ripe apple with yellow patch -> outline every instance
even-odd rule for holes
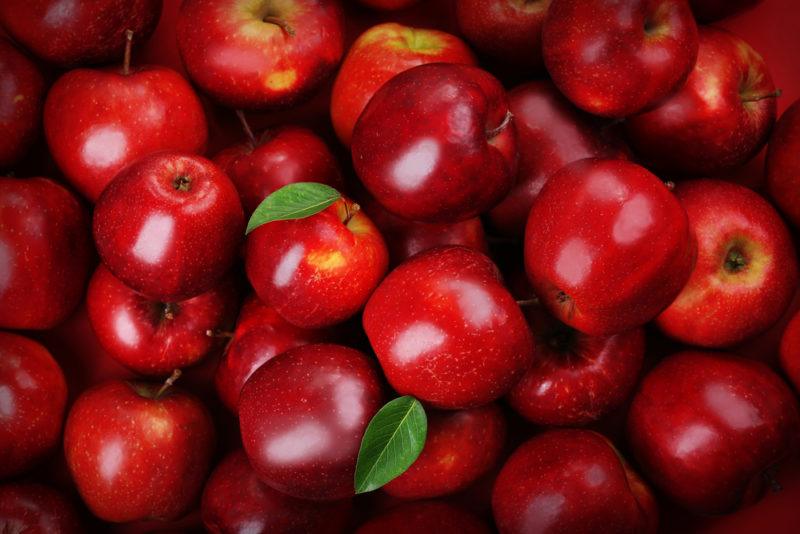
[[[356,121],[376,91],[388,80],[399,73],[422,64],[439,62],[475,65],[476,61],[468,46],[460,39],[452,35],[438,30],[414,28],[395,23],[385,23],[374,26],[366,31],[354,42],[341,66],[334,85],[331,100],[331,118],[338,137],[344,144],[349,146]]]
[[[742,186],[719,180],[696,180],[679,183],[675,193],[685,209],[697,244],[697,261],[685,287],[675,300],[657,319],[657,324],[665,333],[683,342],[704,347],[725,347],[741,342],[765,330],[779,319],[790,303],[796,289],[798,266],[790,233],[773,207],[755,192]]]
[[[273,108],[293,105],[311,95],[336,68],[344,52],[344,20],[338,0],[186,0],[182,5],[176,28],[179,51],[189,75],[196,84],[220,103],[230,107],[250,109]]]
[[[342,197],[320,213],[301,219],[269,222],[256,228],[247,239],[245,257],[247,275],[259,298],[271,305],[286,321],[302,328],[320,328],[343,322],[361,309],[386,272],[388,264],[387,248],[378,229],[356,204]]]

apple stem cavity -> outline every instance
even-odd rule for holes
[[[249,125],[249,124],[243,111],[241,110],[236,110],[235,112],[238,119],[242,126],[244,132],[252,149],[254,149],[257,145],[257,141],[253,132]]]
[[[271,16],[266,16],[261,20],[265,23],[272,24],[276,25],[282,29],[288,36],[293,37],[295,33],[294,29],[285,21],[277,17]]]
[[[170,376],[167,378],[154,397],[154,401],[160,399],[165,392],[179,379],[183,372],[179,369],[175,369]]]
[[[124,52],[123,67],[122,71],[123,75],[128,76],[130,72],[131,55],[134,32],[128,28],[125,33],[126,42]]]
[[[513,115],[509,109],[505,115],[501,123],[497,127],[486,132],[487,139],[492,139],[501,133],[511,122]]]
[[[782,94],[782,89],[777,89],[774,91],[766,94],[760,95],[755,95],[742,98],[742,102],[746,103],[749,102],[755,102],[767,99],[776,98],[780,97]]]

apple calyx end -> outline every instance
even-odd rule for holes
[[[724,269],[729,273],[734,274],[739,272],[746,268],[749,262],[748,259],[740,249],[736,247],[732,247],[727,254],[724,261]]]
[[[188,192],[190,191],[192,182],[191,178],[187,175],[179,175],[174,179],[172,184],[174,189],[177,191]]]

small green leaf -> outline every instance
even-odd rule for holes
[[[300,182],[286,185],[267,196],[259,205],[250,218],[246,230],[247,234],[262,225],[273,221],[302,219],[313,215],[327,208],[341,197],[340,193],[335,189],[325,184],[312,182]]]
[[[355,473],[355,490],[357,494],[375,490],[399,476],[411,466],[423,449],[427,434],[427,418],[422,404],[412,396],[403,396],[390,401],[379,410],[370,422],[364,434],[359,452]]]

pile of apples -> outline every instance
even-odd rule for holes
[[[779,487],[776,474],[800,446],[800,315],[794,318],[799,273],[794,243],[800,223],[800,101],[776,122],[778,89],[762,56],[741,37],[707,24],[758,2],[751,0],[435,0],[429,29],[398,23],[416,0],[220,0],[131,0],[1,0],[0,10],[0,304],[0,532],[414,533],[654,533],[675,510],[702,516],[733,513]],[[137,63],[137,53],[158,25],[163,8],[178,13],[171,29],[185,71]],[[755,190],[735,182],[735,173],[767,147],[764,187]],[[218,151],[219,130],[239,120],[241,141]],[[324,121],[307,121],[309,102],[322,102]],[[782,336],[778,359],[768,347],[768,335]],[[262,133],[250,123],[280,116]]]

